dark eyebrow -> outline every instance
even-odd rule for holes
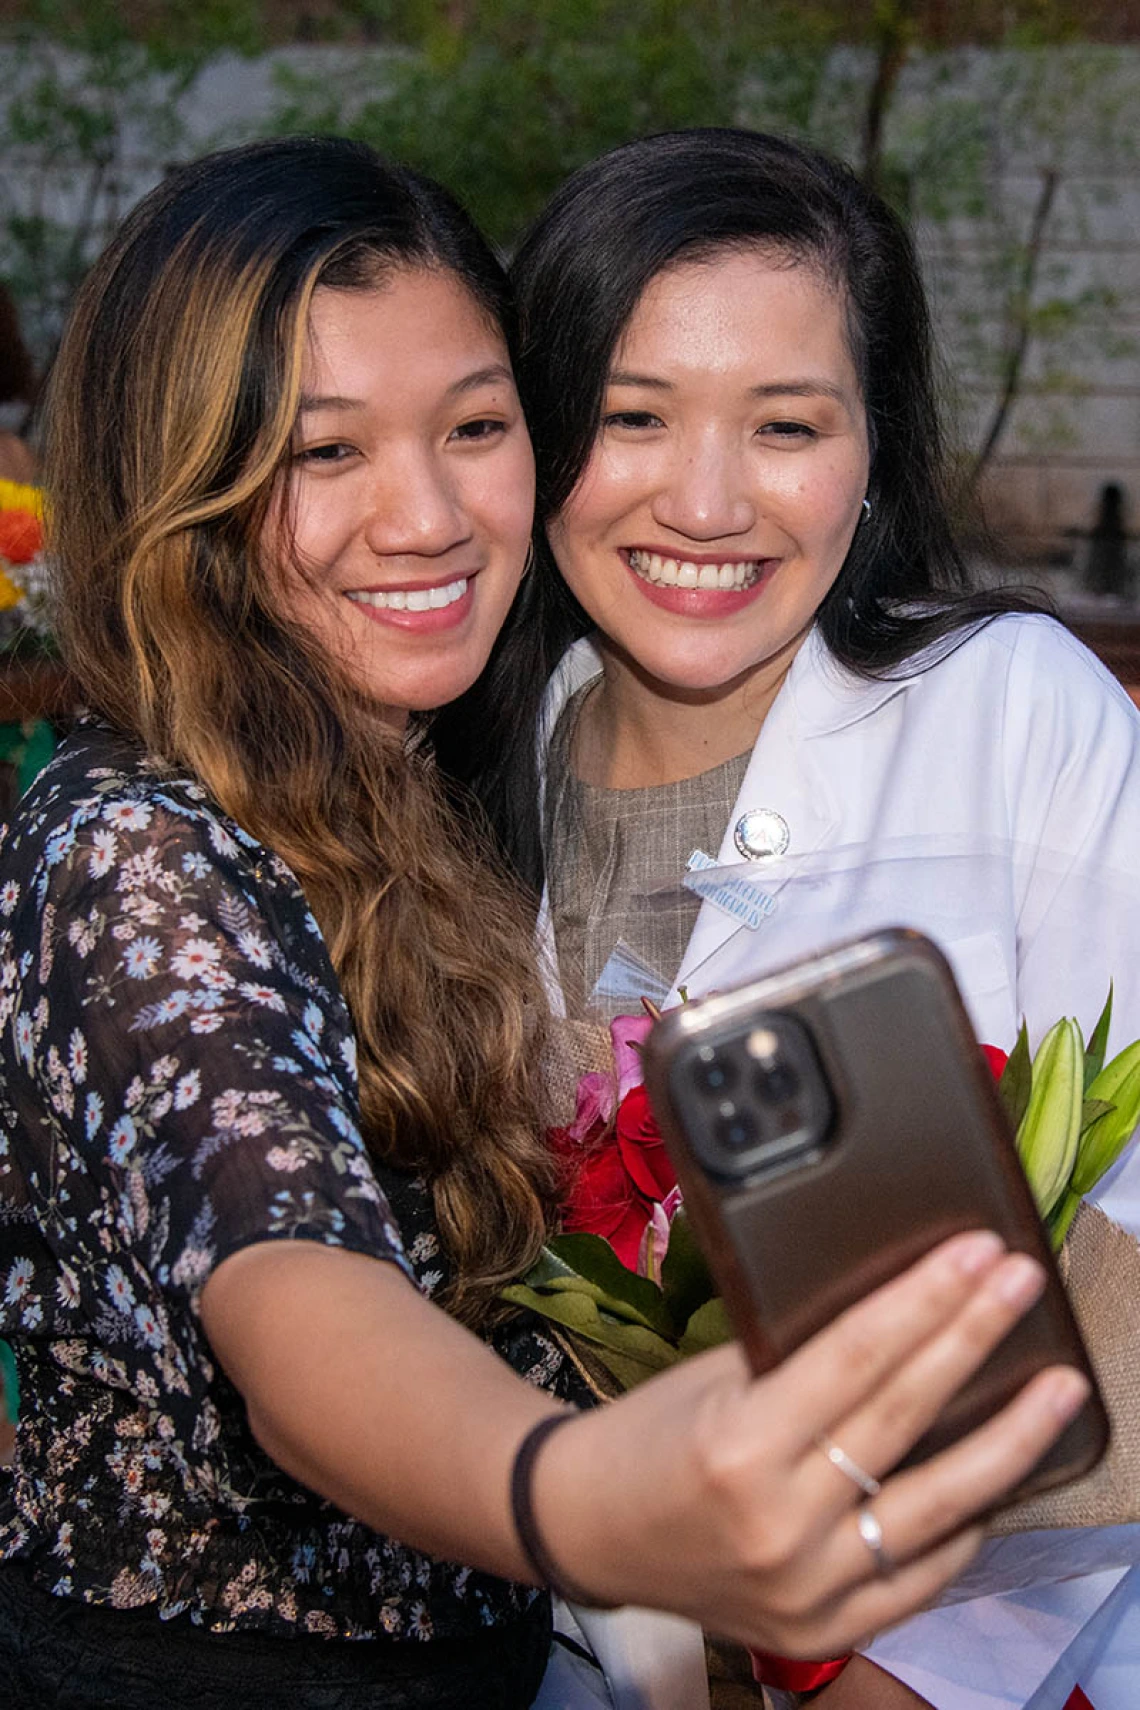
[[[460,395],[490,385],[506,382],[513,387],[514,377],[511,368],[505,363],[494,363],[465,376],[448,388],[448,396]]]
[[[622,370],[615,370],[610,372],[607,383],[611,385],[636,387],[664,391],[674,390],[672,383],[661,378],[639,374]]]
[[[362,410],[365,406],[363,400],[334,395],[311,395],[301,394],[298,405],[298,413],[303,414],[331,410]]]
[[[844,389],[824,380],[804,379],[759,384],[749,389],[749,395],[759,398],[782,397],[829,397],[849,408],[852,402]],[[613,386],[625,386],[647,389],[661,392],[674,390],[673,384],[663,378],[620,370],[610,372],[607,383]]]
[[[780,382],[759,384],[750,389],[751,395],[760,398],[785,396],[802,397],[829,397],[844,405],[851,404],[848,395],[842,387],[821,379]]]
[[[456,397],[486,386],[506,382],[513,386],[514,380],[512,371],[506,364],[494,363],[465,375],[448,388],[445,396]],[[316,395],[302,394],[299,400],[298,410],[299,414],[336,410],[347,411],[357,411],[367,408],[366,400],[337,395]]]

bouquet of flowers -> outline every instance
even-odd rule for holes
[[[578,1082],[576,1111],[570,1124],[550,1130],[550,1143],[567,1164],[570,1181],[561,1234],[552,1240],[524,1280],[506,1289],[505,1297],[552,1320],[586,1343],[620,1388],[627,1388],[689,1354],[730,1337],[727,1319],[684,1213],[675,1176],[641,1080],[640,1046],[653,1020],[651,1015],[619,1018],[610,1026],[614,1070],[587,1072]],[[1024,1026],[1011,1053],[982,1045],[1016,1131],[1018,1153],[1056,1251],[1061,1249],[1083,1198],[1115,1162],[1140,1120],[1140,1040],[1104,1062],[1113,1001],[1111,992],[1086,1047],[1077,1021],[1061,1018],[1032,1053]]]
[[[676,1178],[641,1080],[640,1046],[653,1020],[647,1016],[618,1018],[610,1027],[613,1069],[587,1072],[578,1082],[576,1111],[570,1124],[549,1130],[550,1145],[566,1163],[570,1186],[563,1217],[563,1233],[551,1241],[524,1280],[503,1290],[505,1298],[550,1319],[582,1341],[611,1376],[615,1392],[629,1387],[689,1354],[727,1340],[731,1334],[723,1308],[683,1210]]]

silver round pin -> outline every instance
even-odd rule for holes
[[[778,811],[768,808],[760,808],[747,811],[738,819],[733,834],[735,846],[742,856],[750,860],[762,860],[781,855],[787,851],[790,841],[790,829],[787,822]]]

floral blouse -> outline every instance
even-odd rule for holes
[[[248,1430],[242,1401],[213,1360],[198,1317],[199,1290],[226,1255],[253,1242],[302,1238],[365,1253],[398,1265],[430,1296],[446,1270],[424,1183],[371,1165],[361,1140],[352,1024],[318,928],[290,869],[225,816],[193,778],[169,776],[111,729],[89,721],[65,742],[0,837],[0,1331],[16,1348],[22,1404],[14,1468],[0,1486],[0,1558],[21,1557],[46,1589],[93,1603],[184,1612],[208,1628],[338,1636],[455,1637],[521,1617],[541,1594],[472,1570],[433,1560],[368,1529],[290,1479],[263,1454]],[[531,1380],[570,1395],[575,1381],[556,1346],[524,1321],[499,1336],[500,1351]]]

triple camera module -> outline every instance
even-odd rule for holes
[[[737,1033],[718,1039],[694,1040],[672,1066],[671,1090],[702,1163],[715,1174],[737,1178],[774,1170],[825,1144],[833,1116],[832,1097],[808,1031],[791,1016],[773,1014]]]

